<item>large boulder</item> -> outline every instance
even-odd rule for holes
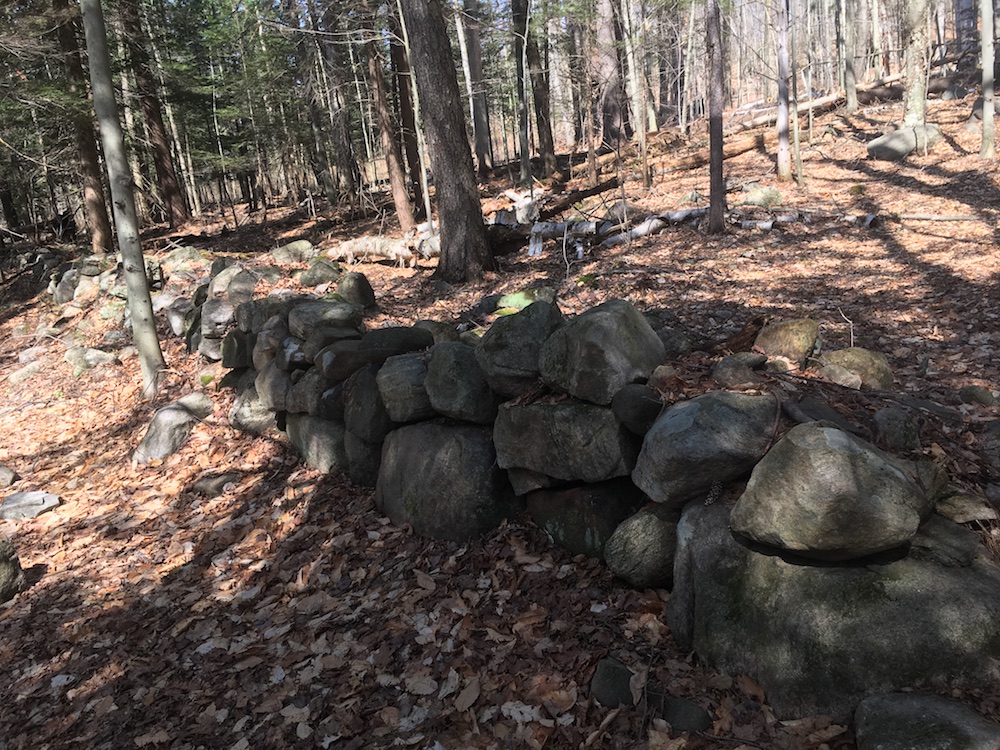
[[[516,314],[499,318],[483,336],[480,344],[476,349],[476,357],[491,388],[502,396],[515,397],[529,390],[537,384],[539,375],[539,354],[542,346],[552,333],[565,324],[562,314],[555,305],[539,300]]]
[[[497,414],[498,398],[492,391],[478,362],[475,348],[461,342],[441,342],[432,348],[424,383],[431,404],[436,412],[452,419],[480,424],[492,424]]]
[[[256,391],[261,402],[265,407],[273,411],[285,411],[287,406],[287,395],[292,385],[290,373],[278,367],[276,361],[272,360],[258,372],[254,383]]]
[[[597,482],[629,474],[635,459],[635,439],[618,422],[610,408],[580,403],[546,403],[542,404],[505,404],[500,407],[494,429],[498,463],[501,468],[515,467],[529,470],[567,481]]]
[[[771,440],[778,416],[778,403],[772,396],[757,396],[723,392],[712,392],[669,407],[656,421],[646,435],[632,475],[633,480],[652,500],[672,506],[680,506],[693,497],[708,492],[716,482],[729,482],[748,472],[764,454]]]
[[[539,359],[539,372],[544,383],[580,399],[601,405],[609,405],[616,393],[627,384],[647,379],[655,367],[665,359],[664,345],[643,315],[625,300],[616,299],[597,306],[581,314],[553,333],[541,348]]]
[[[396,524],[410,523],[416,533],[435,538],[462,541],[471,539],[493,528],[521,508],[504,473],[497,466],[496,455],[489,429],[476,426],[448,426],[426,422],[402,427],[392,432],[385,441],[375,495],[377,507]]]
[[[862,701],[855,713],[855,731],[858,750],[997,750],[1000,746],[1000,725],[986,719],[968,706],[953,700],[932,695],[905,693],[889,693],[869,697]]]
[[[211,400],[205,393],[191,393],[174,403],[160,409],[155,413],[146,433],[133,455],[133,462],[139,464],[164,458],[173,453],[184,443],[195,424],[211,414],[214,408]]]
[[[289,330],[291,334],[303,340],[307,338],[312,331],[324,327],[347,327],[361,329],[363,307],[348,302],[332,300],[304,302],[299,303],[290,310],[287,317]]]
[[[346,453],[348,474],[352,482],[360,486],[369,487],[376,486],[381,459],[382,443],[370,443],[358,437],[349,431],[346,431],[344,437],[344,448]]]
[[[26,587],[26,581],[16,552],[11,542],[4,538],[0,538],[0,604],[9,600]]]
[[[262,400],[258,394],[255,385],[251,384],[249,387],[238,393],[230,410],[228,416],[229,423],[234,429],[251,434],[260,435],[277,428],[275,414]]]
[[[674,638],[682,649],[693,649],[704,663],[729,674],[749,674],[764,688],[769,704],[782,719],[823,713],[845,722],[860,700],[870,693],[921,686],[958,684],[995,686],[1000,656],[1000,568],[982,556],[966,567],[945,566],[929,558],[910,556],[878,564],[841,566],[802,564],[802,560],[754,551],[738,542],[729,528],[730,509],[722,502],[688,504],[679,523],[673,592],[667,606],[667,620]]]
[[[304,413],[316,416],[319,411],[319,406],[322,396],[333,384],[323,376],[318,368],[313,367],[303,372],[287,391],[285,402],[285,409],[292,413]]]
[[[328,473],[334,469],[347,469],[349,464],[345,446],[345,429],[343,424],[321,419],[304,414],[288,414],[286,424],[286,432],[290,442],[306,464],[324,473]]]
[[[545,530],[555,542],[574,555],[581,554],[591,557],[602,558],[606,544],[619,523],[636,511],[644,500],[642,493],[625,477],[602,483],[566,488],[537,490],[527,496],[527,508],[536,524]]]
[[[900,161],[913,152],[929,150],[942,139],[942,132],[937,125],[929,123],[910,127],[905,127],[885,134],[869,142],[867,149],[869,157],[877,160]]]
[[[948,481],[927,462],[921,466],[891,456],[845,431],[817,422],[798,425],[786,434],[754,468],[746,489],[734,508],[731,521],[734,531],[754,541],[818,560],[850,560],[891,549],[910,542]]]
[[[209,299],[224,299],[232,305],[239,305],[250,301],[258,280],[258,275],[238,264],[234,264],[226,268],[214,276],[209,283],[208,294]]]

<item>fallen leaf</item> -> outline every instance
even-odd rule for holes
[[[455,699],[454,705],[457,711],[464,712],[470,708],[478,699],[480,695],[480,685],[478,677],[474,676],[467,681],[465,686]]]

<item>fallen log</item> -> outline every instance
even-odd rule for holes
[[[419,257],[424,259],[440,256],[440,247],[437,235],[424,234],[419,236],[405,236],[401,238],[393,238],[377,235],[366,235],[345,241],[325,252],[326,258],[353,263],[374,259],[395,261],[400,268],[406,265],[415,268]]]
[[[539,212],[538,221],[546,221],[558,215],[580,201],[618,187],[620,183],[616,176],[595,186],[572,191]]]

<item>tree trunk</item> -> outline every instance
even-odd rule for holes
[[[777,54],[778,86],[777,109],[778,150],[777,155],[777,179],[781,181],[789,181],[792,175],[790,148],[789,87],[790,72],[788,42],[789,30],[787,0],[777,0],[775,18],[778,45]]]
[[[120,5],[123,26],[130,54],[130,60],[143,115],[148,129],[159,190],[167,212],[167,219],[170,227],[177,227],[188,220],[189,215],[175,167],[170,144],[164,124],[156,83],[149,66],[149,57],[145,44],[145,36],[141,26],[138,7],[140,0],[124,0]]]
[[[981,34],[982,90],[983,101],[982,118],[982,141],[980,155],[986,159],[993,159],[995,155],[995,133],[994,74],[995,70],[994,39],[995,35],[994,22],[994,0],[980,0],[982,30]]]
[[[612,150],[617,150],[630,139],[632,132],[628,115],[627,100],[623,85],[618,49],[620,38],[615,19],[613,0],[597,0],[596,17],[596,79],[599,91],[597,109],[601,124],[601,143]]]
[[[402,144],[408,170],[410,187],[413,197],[414,218],[419,221],[426,218],[424,206],[425,200],[421,178],[421,168],[416,120],[413,101],[411,73],[398,17],[395,12],[390,14],[390,57],[397,90]]]
[[[709,233],[722,233],[725,228],[725,188],[723,166],[723,123],[724,65],[719,4],[717,0],[707,0],[706,17],[707,33],[706,37],[711,79],[709,103],[710,159],[710,205],[708,225]]]
[[[929,0],[909,0],[907,6],[906,29],[906,79],[905,108],[903,120],[903,127],[913,127],[924,123],[926,108],[929,34],[928,27]]]
[[[415,225],[413,211],[406,188],[406,180],[399,151],[395,125],[389,105],[384,79],[382,62],[375,43],[375,32],[370,5],[365,1],[364,10],[367,16],[362,26],[365,54],[367,58],[370,87],[388,173],[390,189],[400,227],[404,233],[412,230]]]
[[[542,177],[551,177],[556,170],[556,158],[551,123],[551,115],[549,77],[537,44],[537,33],[529,29],[528,33],[526,51],[534,107],[538,148],[542,161]]]
[[[840,46],[842,56],[843,86],[846,96],[846,110],[853,113],[858,109],[857,82],[855,67],[856,51],[856,39],[855,26],[856,20],[851,12],[850,0],[838,0],[838,18],[840,30]]]
[[[518,119],[518,139],[520,162],[520,184],[527,187],[531,181],[528,92],[527,78],[525,74],[525,54],[527,31],[528,0],[512,0],[511,6],[513,39],[513,51],[515,72]]]
[[[111,64],[107,44],[107,33],[99,0],[81,0],[95,111],[100,128],[111,189],[118,243],[124,269],[133,337],[138,353],[143,379],[143,388],[140,398],[150,400],[157,396],[159,374],[166,366],[158,341],[136,217],[132,181],[125,153],[121,127],[112,85]]]
[[[57,28],[57,33],[69,83],[69,93],[79,98],[82,111],[74,117],[74,128],[83,188],[83,204],[92,250],[96,254],[102,254],[112,250],[112,231],[106,205],[97,147],[87,99],[86,87],[78,39],[79,19],[76,7],[71,8],[69,0],[54,0],[53,7]]]
[[[477,186],[462,113],[461,100],[440,0],[402,0],[401,5],[410,43],[411,63],[419,92],[420,108],[428,139],[430,161],[435,177],[441,240],[441,256],[436,275],[448,283],[476,279],[495,266],[488,244]]]
[[[464,27],[469,60],[470,82],[472,93],[473,126],[477,166],[480,179],[487,179],[493,168],[493,162],[486,92],[483,82],[482,46],[480,36],[480,14],[477,0],[464,0]]]

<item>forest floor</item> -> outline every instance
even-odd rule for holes
[[[75,376],[62,355],[69,345],[101,346],[110,324],[97,315],[100,299],[79,308],[56,307],[46,293],[7,287],[0,310],[0,459],[22,477],[12,489],[55,492],[63,505],[33,520],[0,522],[0,533],[13,541],[32,586],[0,608],[0,748],[360,748],[402,746],[429,748],[853,748],[852,727],[821,716],[781,722],[751,678],[717,673],[674,645],[662,614],[668,591],[630,591],[597,562],[562,552],[525,516],[468,545],[424,540],[380,517],[370,491],[301,466],[280,434],[256,438],[231,429],[226,416],[234,394],[216,387],[222,369],[184,351],[181,342],[163,334],[169,371],[156,403],[140,403],[137,357]],[[1000,263],[997,228],[1000,194],[996,164],[978,159],[979,135],[963,128],[970,102],[932,103],[929,118],[943,125],[945,141],[901,164],[866,160],[864,144],[901,115],[894,104],[819,119],[812,144],[803,143],[804,186],[775,182],[773,155],[755,151],[725,161],[730,187],[755,182],[781,190],[780,209],[812,217],[771,231],[733,227],[718,237],[688,225],[569,261],[552,242],[538,258],[511,254],[482,282],[453,286],[432,282],[433,261],[402,269],[386,263],[360,263],[376,292],[380,311],[368,325],[407,324],[421,318],[482,325],[470,312],[482,297],[547,283],[557,289],[560,307],[569,315],[618,296],[642,309],[665,308],[706,339],[725,338],[762,313],[775,320],[807,316],[819,321],[826,348],[863,345],[887,354],[900,391],[963,410],[966,420],[959,430],[925,420],[925,452],[944,463],[955,481],[979,495],[992,478],[978,450],[985,423],[1000,417],[996,408],[959,406],[956,389],[971,383],[1000,389]],[[271,213],[270,222],[221,233],[221,221],[188,227],[183,243],[211,253],[261,257],[281,243],[304,236],[323,246],[381,228],[378,218],[355,222]],[[588,695],[595,664],[608,655],[711,712],[715,724],[705,733],[678,733],[637,707],[604,708]],[[177,455],[138,468],[129,461],[155,409],[194,389],[207,391],[216,407]],[[632,177],[614,197],[655,213],[689,207],[692,190],[708,195],[707,167],[657,174],[650,190]],[[841,412],[865,425],[880,403],[872,396],[814,383]],[[712,356],[697,352],[680,364],[683,385],[672,400],[708,390]],[[7,380],[27,346],[43,346],[44,371],[19,385]],[[1000,689],[951,693],[986,715],[1000,721]],[[235,471],[223,494],[208,498],[193,490],[198,478]],[[506,204],[499,180],[483,188],[487,212]],[[652,146],[663,157],[704,148],[703,142]],[[848,225],[840,215],[870,213],[885,218],[871,227]],[[148,255],[162,254],[181,240],[160,236],[146,241]],[[596,215],[607,209],[598,196],[581,207]],[[900,213],[953,220],[891,218]]]

